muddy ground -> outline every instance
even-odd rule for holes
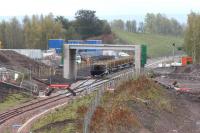
[[[170,97],[173,109],[173,110],[174,111],[170,112],[163,110],[159,111],[155,109],[149,108],[148,109],[141,105],[136,103],[132,104],[132,108],[134,108],[135,112],[143,124],[144,128],[150,132],[155,133],[199,133],[200,131],[200,100],[195,100],[190,98],[190,97],[183,95],[176,95],[175,92],[170,92],[171,90],[166,93],[167,94],[169,98]],[[140,129],[139,132],[141,131]]]
[[[167,90],[173,92],[174,92],[174,102],[178,110],[177,114],[172,120],[180,119],[177,124],[178,126],[179,127],[175,126],[173,130],[169,132],[182,133],[199,133],[200,131],[200,81],[200,64],[195,64],[197,65],[191,65],[173,68],[171,69],[167,68],[162,70],[161,75],[155,78],[158,81],[170,86],[176,81],[178,83],[177,87],[186,89],[190,89],[189,90],[188,92],[180,92],[176,91],[173,89]],[[167,74],[163,74],[162,72],[167,72]],[[162,123],[162,121],[158,123]]]

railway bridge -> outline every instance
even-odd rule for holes
[[[64,44],[64,59],[63,74],[64,78],[69,79],[75,79],[77,75],[76,57],[76,50],[88,50],[92,49],[103,50],[114,50],[119,51],[124,50],[129,51],[133,51],[135,54],[134,58],[135,62],[135,69],[136,73],[140,74],[141,62],[141,45],[127,45],[122,44],[118,45],[104,44],[98,45],[100,44],[95,45],[87,44]]]

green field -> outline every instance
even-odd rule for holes
[[[177,44],[176,45],[176,47],[182,46],[183,44],[183,38],[179,37],[176,37],[164,35],[158,35],[143,33],[132,33],[124,31],[118,30],[112,30],[116,35],[117,37],[126,42],[129,44],[146,44],[147,46],[147,48],[148,56],[153,57],[165,56],[172,55],[172,49],[173,51],[172,44],[173,43]]]

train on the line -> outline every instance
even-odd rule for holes
[[[134,65],[134,60],[133,56],[129,56],[129,57],[120,58],[120,59],[105,61],[102,61],[95,63],[91,66],[91,68],[90,72],[91,76],[95,77],[99,76],[103,76],[113,72],[115,72],[122,69],[130,67]]]

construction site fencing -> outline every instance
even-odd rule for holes
[[[27,93],[29,94],[38,95],[39,93],[39,89],[37,84],[32,82],[33,81],[29,81],[25,80],[21,83],[20,87],[21,89],[22,90]]]
[[[20,72],[14,70],[8,69],[4,67],[0,67],[0,81],[4,83],[7,83],[12,84],[16,86],[20,86],[24,79],[24,74]]]
[[[12,68],[7,66],[3,65],[5,66],[0,66],[0,80],[2,84],[3,82],[4,86],[6,86],[10,88],[17,89],[18,91],[22,91],[27,93],[30,94],[37,94],[38,92],[38,88],[37,84],[33,83],[31,80],[29,81],[25,79],[27,77],[25,77],[27,73],[10,69],[8,68]],[[24,70],[25,72],[25,69]]]
[[[118,87],[125,82],[126,82],[135,78],[138,76],[135,72],[136,71],[133,70],[126,72],[115,77],[104,82],[93,86],[89,86],[84,92],[82,92],[84,95],[89,94],[92,92],[96,91],[95,96],[92,100],[90,104],[87,112],[84,117],[83,124],[83,133],[89,133],[90,131],[90,125],[92,118],[93,115],[96,109],[101,103],[101,99],[105,91],[113,91]]]
[[[29,73],[30,75],[30,73],[36,75],[38,76],[36,77],[42,77],[40,78],[44,77],[48,77],[52,75],[55,75],[55,68],[53,67],[48,67],[48,68],[45,66],[41,66],[39,65],[35,67],[31,67],[30,65]]]
[[[48,77],[52,75],[55,75],[55,68],[51,67],[40,66],[40,65],[32,67],[30,64],[29,69],[27,68],[22,67],[18,66],[10,65],[0,64],[0,68],[4,68],[16,71],[20,73],[23,73],[24,74],[24,78],[27,79],[31,79],[31,76],[36,75],[38,77]]]

